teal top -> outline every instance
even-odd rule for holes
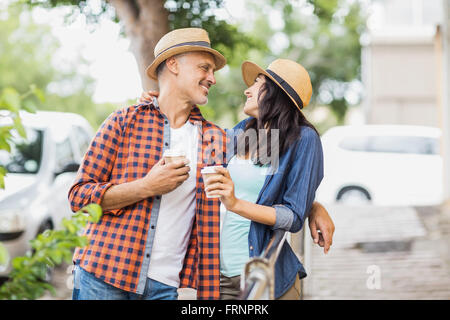
[[[220,270],[222,274],[228,277],[236,276],[241,274],[244,268],[245,264],[249,259],[248,235],[251,221],[241,216],[230,211],[226,211],[223,216],[220,237]],[[250,160],[240,159],[233,157],[230,161],[227,167],[234,184],[235,192],[235,196],[240,199],[255,203],[265,180],[268,167],[266,166],[261,167],[253,164]]]

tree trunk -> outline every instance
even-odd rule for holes
[[[169,31],[168,12],[164,7],[165,0],[108,0],[111,5],[115,8],[117,16],[124,25],[126,35],[130,40],[130,49],[136,59],[140,74],[142,86],[144,90],[157,89],[157,83],[151,79],[146,75],[145,71],[148,66],[154,59],[154,48],[161,37]]]

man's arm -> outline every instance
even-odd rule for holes
[[[121,184],[115,184],[110,181],[110,177],[120,145],[122,131],[120,121],[123,116],[121,109],[108,117],[96,134],[87,152],[84,157],[77,175],[76,183],[71,188],[68,195],[71,207],[74,212],[91,203],[101,204],[104,214],[120,215],[122,208],[140,201],[146,198],[156,195],[161,195],[174,189],[187,179],[189,168],[184,162],[177,163],[173,163],[165,165],[163,159],[154,165],[144,178]]]
[[[104,194],[113,184],[109,182],[111,172],[114,165],[121,140],[121,134],[122,132],[120,120],[124,115],[122,110],[118,110],[110,115],[103,123],[95,135],[85,155],[84,156],[77,174],[76,181],[69,191],[68,197],[72,211],[75,212],[87,205],[91,203],[100,204]],[[119,212],[108,212],[104,210],[104,214],[119,214]]]
[[[107,211],[120,209],[127,206],[143,200],[150,197],[167,193],[173,190],[183,183],[189,176],[190,167],[185,165],[188,163],[182,161],[166,164],[162,158],[157,164],[156,163],[144,178],[126,183],[111,186],[105,193],[102,199],[101,204],[102,209]]]
[[[136,180],[131,182],[111,186],[104,194],[100,205],[104,211],[110,211],[120,209],[127,206],[135,203],[141,201],[147,197],[144,191],[141,186],[142,183],[141,180]]]

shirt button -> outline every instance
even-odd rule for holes
[[[148,259],[150,256],[150,254],[147,253],[146,256]]]
[[[250,246],[250,250],[253,250],[253,246]]]
[[[167,119],[165,122],[166,126],[168,123]]]
[[[153,225],[151,225],[151,229],[155,229],[155,226]]]
[[[165,145],[166,146],[170,145],[166,142]]]

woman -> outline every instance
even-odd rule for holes
[[[308,105],[312,93],[312,89],[308,72],[299,64],[291,60],[277,59],[265,70],[251,62],[244,62],[242,66],[243,79],[249,88],[244,92],[247,98],[244,108],[245,115],[251,116],[235,126],[233,131],[236,144],[235,150],[236,154],[229,162],[227,168],[218,169],[222,175],[218,178],[211,178],[204,182],[208,185],[207,190],[210,195],[218,195],[227,210],[222,221],[220,245],[221,259],[221,278],[220,283],[221,299],[236,299],[240,292],[240,275],[249,257],[259,256],[267,245],[274,229],[282,229],[292,232],[299,231],[312,206],[316,190],[323,176],[323,157],[319,135],[312,125],[307,121],[300,110]],[[284,243],[275,266],[275,297],[282,299],[298,299],[300,295],[299,290],[299,279],[306,276],[304,268],[288,244]],[[244,137],[252,131],[259,136],[267,134],[267,139],[257,139],[255,143],[251,143]],[[277,168],[263,161],[269,156],[272,160],[278,150],[279,159]],[[279,144],[271,145],[271,135],[277,133]],[[145,100],[150,97],[144,93],[140,100]]]

